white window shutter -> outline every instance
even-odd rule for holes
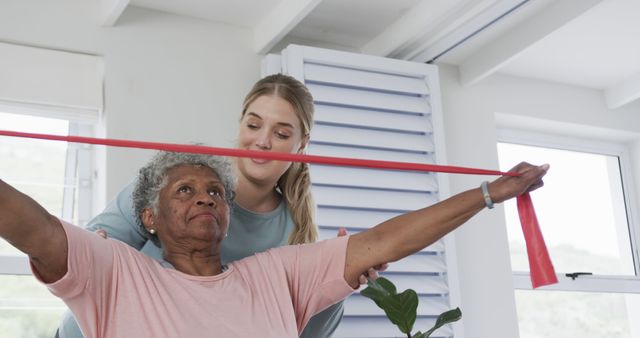
[[[316,106],[315,123],[308,149],[308,154],[419,163],[446,163],[437,71],[435,66],[399,60],[293,45],[282,51],[282,72],[303,81],[310,89]],[[352,234],[370,227],[399,214],[430,205],[448,196],[448,183],[442,174],[317,165],[311,165],[313,192],[318,208],[317,218],[321,239],[336,237],[339,227],[345,227]],[[400,291],[411,287],[418,293],[420,300],[414,332],[431,328],[438,314],[458,305],[453,241],[446,237],[416,254],[394,263],[382,275],[393,281]],[[396,337],[402,334],[372,301],[356,293],[346,300],[344,319],[333,337]],[[432,337],[462,337],[460,325],[442,327]]]

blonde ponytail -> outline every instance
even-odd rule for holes
[[[288,239],[288,244],[296,244],[311,243],[317,241],[318,233],[315,223],[315,205],[311,191],[311,185],[308,165],[305,163],[292,163],[288,170],[283,174],[278,183],[278,186],[286,202],[294,224],[294,229]]]

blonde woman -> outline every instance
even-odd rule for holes
[[[317,240],[317,228],[314,222],[315,207],[310,190],[309,168],[307,164],[241,158],[235,162],[237,185],[235,198],[231,205],[230,225],[228,235],[222,243],[221,257],[224,264],[273,248],[289,244],[313,243]],[[292,77],[276,73],[259,80],[248,93],[243,103],[238,138],[238,147],[243,149],[292,153],[302,153],[308,144],[314,113],[313,99],[305,85]],[[161,251],[138,226],[131,195],[135,184],[131,182],[107,207],[104,211],[89,222],[87,229],[95,231],[100,229],[106,231],[108,237],[117,239],[126,243],[161,262]],[[340,301],[312,318],[300,337],[306,338],[330,337],[342,319],[343,307]],[[57,334],[61,338],[78,338],[83,337],[71,313],[66,312]]]

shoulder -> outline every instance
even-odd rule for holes
[[[105,239],[92,231],[61,221],[67,237],[68,239],[69,246],[78,247],[78,246],[85,247],[87,251],[96,253],[100,256],[104,256],[109,252],[114,256],[134,257],[137,259],[153,261],[153,259],[149,258],[124,242],[110,237]]]
[[[69,223],[61,219],[60,222],[67,238],[70,246],[72,245],[76,245],[77,243],[90,242],[96,239],[94,237],[100,237],[91,231]]]

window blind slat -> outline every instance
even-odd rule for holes
[[[393,273],[409,273],[417,271],[442,274],[446,272],[446,265],[443,256],[424,253],[417,253],[399,261],[389,265],[388,272]]]
[[[329,184],[349,186],[381,188],[419,191],[430,192],[437,192],[437,181],[434,174],[426,173],[371,169],[367,169],[343,167],[319,165],[311,165],[312,181],[315,184]],[[371,177],[376,177],[375,181],[371,181]]]
[[[428,148],[427,153],[415,152],[401,152],[389,150],[373,149],[367,149],[350,147],[338,144],[321,144],[313,140],[312,139],[308,148],[308,153],[313,155],[343,157],[363,159],[408,162],[428,164],[434,164],[435,162],[432,152],[434,148]]]
[[[395,274],[391,275],[384,272],[380,274],[380,275],[393,281],[398,290],[404,290],[410,288],[416,291],[418,294],[434,296],[446,296],[448,293],[448,289],[444,277],[440,276],[416,275],[399,275]]]
[[[423,135],[408,134],[374,130],[366,130],[354,128],[333,126],[316,125],[311,134],[312,139],[317,142],[324,142],[334,144],[372,148],[394,150],[406,150],[421,152],[427,152],[433,148],[430,141]]]
[[[352,228],[366,229],[372,226],[383,222],[388,219],[401,214],[397,212],[389,212],[369,210],[364,211],[355,209],[335,208],[320,205],[318,208],[317,220],[319,224],[329,226],[342,226]]]
[[[402,76],[394,74],[372,72],[351,68],[341,68],[319,64],[309,63],[305,65],[305,79],[306,83],[315,82],[338,85],[356,87],[373,90],[388,91],[413,94],[418,95],[424,95],[428,94],[428,89],[425,82],[422,79],[415,77]]]
[[[364,337],[375,338],[400,337],[402,334],[397,327],[392,324],[389,320],[383,317],[355,316],[350,316],[348,321],[343,321],[336,331],[333,337]],[[416,319],[414,326],[417,330],[425,331],[432,327],[435,323],[435,318],[422,318],[420,317]],[[452,337],[453,333],[449,326],[444,326],[432,334],[430,338],[437,338]]]
[[[363,296],[357,294],[352,297],[349,297],[345,302],[345,315],[354,316],[379,316],[383,320],[385,315],[383,310],[376,306],[371,306],[372,300]],[[421,315],[436,313],[441,313],[448,310],[448,306],[446,303],[446,298],[423,296],[419,296],[418,314]]]
[[[309,84],[308,86],[316,102],[343,106],[358,107],[407,113],[412,114],[426,114],[430,112],[430,108],[427,100],[423,97],[375,92],[357,89],[334,87],[316,84]]]
[[[315,119],[316,123],[326,123],[348,125],[358,125],[362,127],[385,129],[386,128],[402,131],[418,133],[431,132],[432,128],[429,118],[422,115],[401,114],[372,110],[317,104],[315,108]]]
[[[295,54],[303,59],[299,60],[282,60],[286,63],[297,62],[307,65],[313,63],[339,67],[340,68],[355,68],[367,71],[386,73],[407,76],[425,76],[429,74],[424,64],[395,59],[383,58],[375,56],[345,52],[321,48],[291,45],[282,52],[283,56]],[[287,65],[283,64],[283,69],[291,68],[290,64]],[[298,76],[302,79],[301,74],[295,74],[293,70],[292,74]]]
[[[368,208],[378,208],[382,209],[387,208],[395,209],[414,210],[433,204],[437,202],[437,198],[434,194],[413,192],[406,192],[386,191],[382,194],[366,189],[338,188],[333,187],[313,186],[312,190],[315,199],[318,204],[333,204],[345,206]]]

